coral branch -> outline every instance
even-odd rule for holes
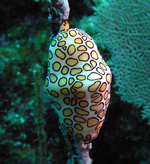
[[[39,152],[38,160],[38,164],[46,164],[46,134],[44,129],[44,125],[43,110],[42,100],[41,87],[40,81],[41,71],[42,73],[41,68],[42,67],[38,64],[36,64],[34,70],[33,74],[34,72],[35,82],[36,82],[35,85],[35,92],[37,97],[37,101],[38,103],[36,104],[37,108],[36,118],[37,126],[38,135],[39,139],[38,138],[39,143],[39,147],[38,154]]]
[[[76,148],[76,153],[79,154],[77,159],[79,164],[92,164],[92,160],[93,161],[90,157],[89,155],[89,151],[92,147],[92,143],[86,144],[85,145],[84,141],[79,141],[75,140],[75,144],[74,145]]]
[[[64,20],[68,20],[70,11],[70,9],[69,5],[68,0],[52,0],[53,5],[52,3],[52,5],[56,8],[60,18],[59,19],[59,23],[61,24]]]

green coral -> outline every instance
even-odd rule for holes
[[[149,11],[150,9],[149,0],[127,0],[126,2],[122,0],[107,0],[107,5],[102,3],[95,8],[95,17],[94,24],[97,29],[97,37],[96,41],[103,47],[107,48],[111,52],[112,56],[108,64],[110,64],[115,78],[115,86],[118,87],[118,91],[116,93],[121,95],[121,100],[129,102],[138,107],[142,107],[146,106],[150,109],[148,105],[150,98],[150,47],[149,48],[150,43],[149,36],[150,38],[150,33],[149,29],[150,25],[150,16]]]
[[[150,126],[150,101],[146,106],[142,107],[145,109],[142,111],[142,117],[143,119],[148,118],[149,119],[148,123]]]

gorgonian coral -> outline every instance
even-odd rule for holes
[[[150,99],[150,38],[150,0],[125,0],[127,1],[121,0],[108,0],[104,3],[102,3],[95,8],[96,12],[95,19],[94,23],[97,28],[97,41],[100,45],[109,49],[112,55],[110,61],[113,72],[114,73],[116,86],[118,86],[118,90],[117,93],[121,95],[121,99],[128,102],[133,104],[139,107],[142,106],[146,106]]]

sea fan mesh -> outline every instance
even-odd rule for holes
[[[150,0],[108,0],[96,7],[95,18],[94,23],[97,28],[97,38],[96,42],[102,46],[108,48],[112,54],[110,62],[112,70],[115,77],[115,82],[118,87],[117,93],[121,95],[121,99],[139,107],[142,106],[147,106],[147,103],[150,102]]]

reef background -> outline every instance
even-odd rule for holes
[[[50,98],[45,89],[45,79],[47,72],[47,65],[48,49],[51,39],[55,34],[55,24],[57,21],[55,17],[48,18],[49,14],[48,10],[49,4],[46,0],[42,1],[38,0],[10,0],[1,0],[0,3],[0,75],[0,164],[51,164],[66,164],[68,157],[68,151],[66,142],[59,128],[58,116],[50,106]],[[108,164],[112,163],[117,164],[130,164],[134,163],[139,164],[150,164],[150,128],[149,124],[150,112],[149,106],[142,106],[143,102],[140,98],[138,106],[131,101],[124,100],[119,92],[117,93],[119,85],[115,85],[118,74],[113,71],[113,84],[110,104],[106,115],[106,119],[102,128],[97,138],[93,142],[93,147],[89,154],[94,161],[93,164]],[[101,26],[95,26],[94,21],[98,20],[98,11],[100,11],[99,4],[105,1],[87,0],[69,0],[70,8],[70,14],[69,21],[71,27],[76,27],[81,28],[91,35],[98,45],[99,50],[104,59],[110,63],[113,69],[114,64],[112,59],[115,59],[115,55],[110,51],[108,47],[101,46],[98,41],[98,37],[101,30]],[[148,76],[147,81],[147,92],[148,92],[150,80]],[[145,93],[140,93],[144,100]],[[144,3],[150,4],[150,1],[145,0]],[[148,27],[147,35],[150,35],[150,31]],[[125,86],[127,91],[130,89],[129,86]],[[148,93],[147,99],[150,100],[150,96]],[[148,63],[147,68],[150,64],[150,59]]]

